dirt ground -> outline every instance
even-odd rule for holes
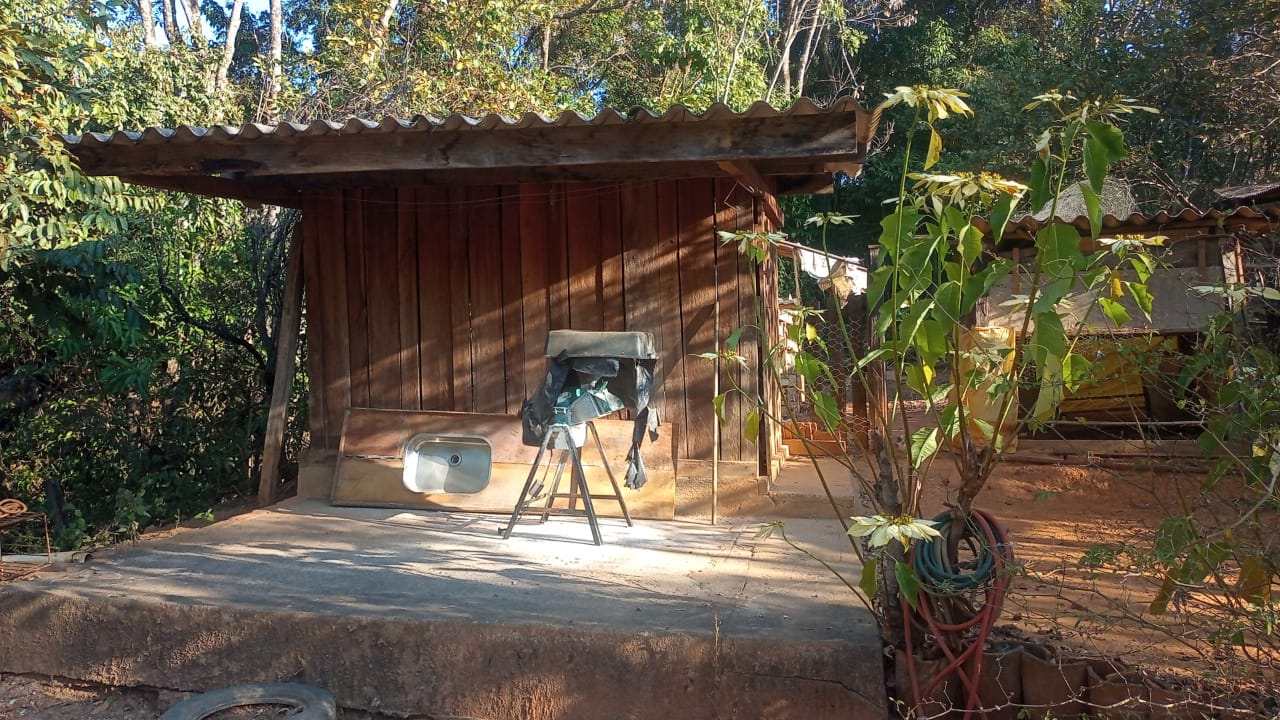
[[[1178,615],[1156,620],[1143,613],[1157,588],[1138,575],[1121,571],[1097,572],[1078,563],[1090,546],[1102,543],[1148,543],[1161,518],[1187,510],[1203,510],[1199,488],[1203,475],[1173,471],[1008,463],[999,468],[977,503],[1005,523],[1011,532],[1019,567],[1002,619],[1005,634],[1056,647],[1066,654],[1110,659],[1120,668],[1140,667],[1161,676],[1199,685],[1207,676],[1236,687],[1249,686],[1260,692],[1273,692],[1280,682],[1275,666],[1263,668],[1227,654],[1205,654],[1178,640]],[[0,675],[0,720],[154,720],[186,695],[167,691],[100,687],[56,679]],[[954,490],[954,476],[944,457],[930,473],[937,481],[923,499],[925,508],[938,508]],[[1243,490],[1225,481],[1207,502],[1228,511],[1240,506]],[[280,718],[278,709],[256,708],[225,712],[225,718]],[[381,716],[347,710],[343,720],[380,720]],[[1262,521],[1280,529],[1274,513]]]

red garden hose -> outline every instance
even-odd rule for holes
[[[1013,563],[1012,546],[1005,530],[989,513],[975,509],[967,519],[964,537],[973,553],[973,559],[958,566],[950,561],[948,547],[952,514],[944,513],[934,518],[941,537],[917,543],[908,554],[905,562],[911,563],[921,584],[914,609],[904,595],[900,601],[904,622],[908,674],[913,698],[918,702],[938,690],[949,679],[954,678],[965,691],[963,710],[983,716],[979,690],[984,646],[1000,615],[1010,581],[1008,569]],[[934,638],[948,663],[921,689],[913,652],[913,626],[920,622]],[[980,607],[971,606],[966,595],[982,594]]]

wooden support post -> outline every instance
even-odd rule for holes
[[[284,438],[287,427],[287,412],[296,365],[302,297],[302,258],[301,231],[298,227],[291,238],[287,252],[285,286],[280,317],[277,327],[277,348],[272,393],[264,444],[262,466],[258,496],[259,507],[275,503],[279,472],[279,464],[283,450]]]

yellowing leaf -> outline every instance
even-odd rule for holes
[[[1271,576],[1265,559],[1258,555],[1252,555],[1245,558],[1241,563],[1240,575],[1237,585],[1237,590],[1241,598],[1255,605],[1266,606],[1270,604],[1272,596],[1271,589]]]
[[[926,170],[933,166],[939,161],[942,149],[942,139],[940,134],[930,126],[930,139],[928,149],[923,167]]]

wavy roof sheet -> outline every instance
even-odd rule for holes
[[[1202,211],[1188,208],[1164,210],[1153,213],[1135,213],[1122,217],[1108,214],[1102,217],[1102,231],[1104,235],[1127,234],[1151,234],[1169,231],[1184,231],[1207,230],[1220,227],[1225,231],[1244,228],[1258,230],[1280,227],[1280,207],[1271,206],[1259,209],[1244,207],[1227,210],[1211,209]],[[1005,239],[1028,240],[1049,221],[1026,215],[1017,220],[1010,222],[1004,233]],[[1079,216],[1073,219],[1057,218],[1055,222],[1066,222],[1076,228],[1083,236],[1088,237],[1092,232],[1088,216]],[[980,220],[976,224],[989,231],[989,225]]]
[[[771,189],[776,194],[830,189],[832,172],[858,173],[879,118],[848,97],[823,105],[805,98],[782,110],[760,101],[739,112],[719,102],[699,113],[678,104],[659,115],[641,107],[624,113],[608,109],[590,117],[578,113],[468,116],[459,114],[297,123],[190,126],[68,135],[62,138],[86,172],[93,175],[118,175],[133,183],[210,195],[296,205],[301,194],[332,188],[448,184],[736,177],[758,190]]]
[[[683,105],[675,105],[659,115],[644,107],[636,107],[626,112],[607,109],[591,117],[574,111],[566,111],[554,116],[531,112],[515,117],[494,113],[476,117],[455,113],[443,116],[418,114],[406,119],[388,115],[379,120],[353,117],[344,121],[317,121],[309,123],[284,122],[276,124],[246,123],[242,125],[180,126],[173,128],[149,127],[139,131],[118,130],[110,133],[92,132],[79,135],[63,134],[62,140],[70,146],[107,145],[127,145],[215,140],[230,141],[371,133],[480,131],[578,127],[594,127],[614,125],[675,124],[821,115],[852,112],[870,116],[855,99],[843,97],[825,105],[803,97],[786,109],[778,109],[761,100],[739,112],[718,101],[700,113]]]

